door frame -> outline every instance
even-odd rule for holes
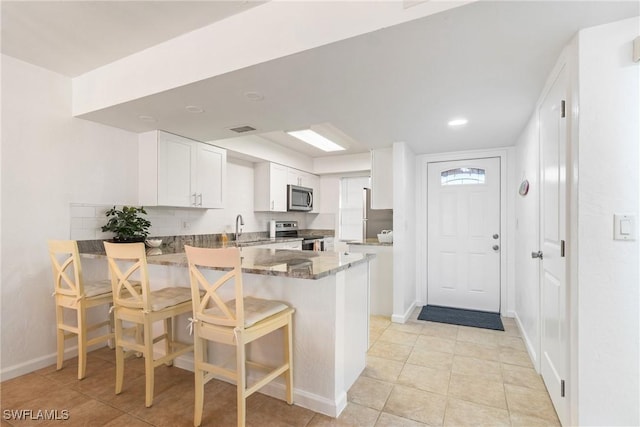
[[[427,193],[428,189],[428,163],[495,157],[500,157],[500,230],[501,240],[500,267],[500,312],[502,316],[514,317],[513,268],[507,268],[515,262],[512,255],[514,228],[514,193],[516,189],[513,177],[515,173],[509,159],[513,157],[515,147],[500,148],[431,154],[417,156],[417,164],[420,175],[417,190],[418,213],[417,218],[417,235],[416,254],[418,259],[426,262],[416,263],[416,297],[418,306],[427,304],[427,288],[428,266],[426,261],[428,257],[428,221],[427,217],[428,201]]]

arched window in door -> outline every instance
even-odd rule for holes
[[[441,185],[462,185],[485,184],[485,170],[478,168],[466,168],[457,168],[448,170],[441,172]]]

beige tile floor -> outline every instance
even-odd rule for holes
[[[247,426],[374,426],[379,427],[450,426],[558,426],[559,423],[543,383],[533,369],[513,319],[504,319],[505,333],[415,320],[416,310],[413,319],[404,325],[392,324],[387,318],[371,317],[370,348],[366,369],[348,393],[348,405],[339,418],[335,419],[256,393],[248,399]],[[0,383],[0,404],[3,416],[6,409],[69,410],[70,418],[66,421],[20,421],[0,419],[0,426],[62,425],[69,426],[191,426],[193,418],[193,373],[181,369],[162,366],[156,369],[155,401],[151,408],[144,408],[144,367],[142,359],[127,360],[123,393],[117,396],[113,392],[115,365],[113,351],[105,348],[90,353],[87,376],[82,382],[76,379],[76,359],[68,360],[60,372],[51,366],[30,374]],[[206,385],[203,426],[236,426],[235,387],[221,381],[212,381]]]

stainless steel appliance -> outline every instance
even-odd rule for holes
[[[311,211],[313,208],[313,189],[311,188],[303,187],[295,185],[287,185],[287,211]]]
[[[377,238],[377,234],[382,232],[382,230],[391,230],[393,227],[393,209],[371,209],[371,189],[367,188],[364,188],[363,193],[363,240],[370,238]]]
[[[309,250],[322,251],[326,250],[325,240],[325,236],[319,235],[308,235],[301,233],[298,229],[297,221],[275,221],[275,237],[295,237],[302,238],[302,250]]]

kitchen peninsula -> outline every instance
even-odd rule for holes
[[[243,281],[245,295],[282,301],[295,308],[293,334],[294,404],[334,417],[340,414],[347,402],[347,391],[365,368],[368,339],[369,262],[375,255],[359,253],[320,252],[282,249],[264,249],[257,246],[240,247],[242,259]],[[149,273],[152,289],[168,286],[189,286],[186,255],[181,244],[173,247],[162,247],[158,255],[148,255]],[[267,364],[282,360],[281,338],[274,335],[247,347],[252,360]],[[81,245],[80,248],[85,276],[105,277],[106,267],[104,251],[99,249],[99,245]],[[209,354],[215,364],[233,358],[233,349],[219,347],[210,347]],[[279,398],[284,397],[284,383],[275,381],[260,391]],[[177,329],[180,340],[189,341],[187,315],[177,321]],[[177,361],[177,367],[192,370],[192,357],[190,353]],[[219,242],[198,242],[197,246],[222,247]],[[222,276],[222,271],[208,270],[209,280]],[[231,288],[227,297],[232,298]]]

